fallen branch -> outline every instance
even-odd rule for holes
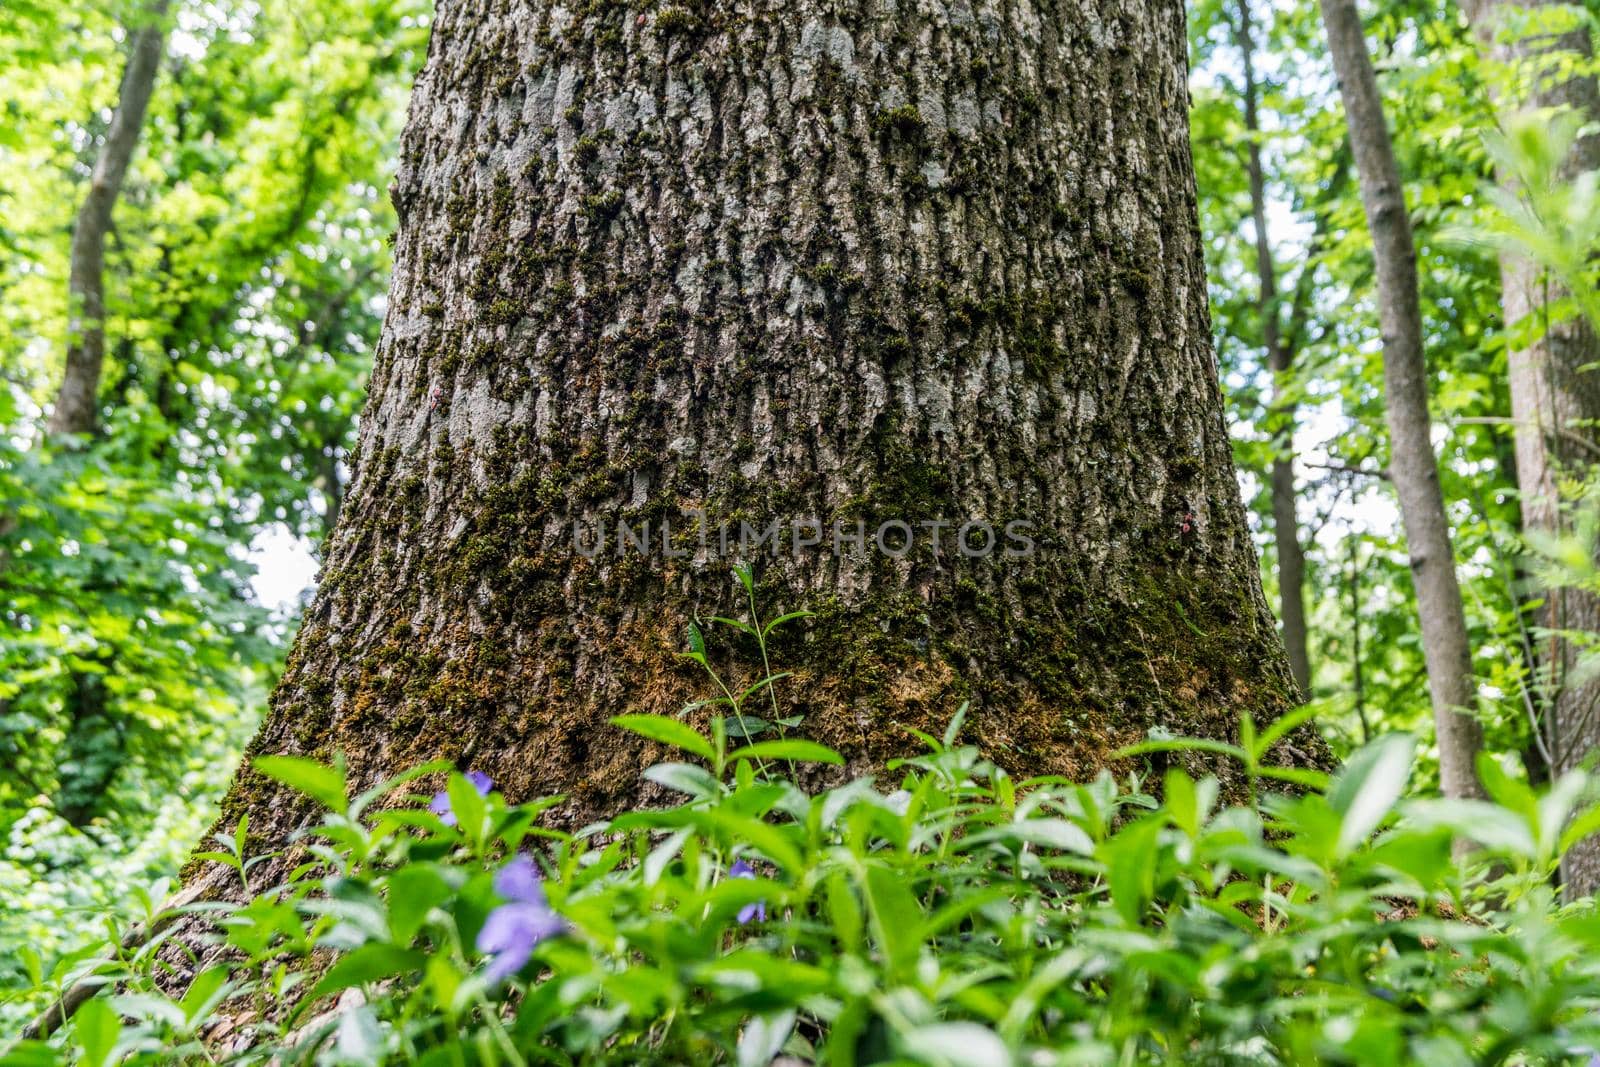
[[[94,980],[97,976],[92,973],[80,978],[66,989],[59,999],[23,1028],[20,1040],[35,1041],[46,1039],[65,1024],[87,1002],[109,983]],[[196,885],[182,890],[167,900],[148,925],[135,925],[126,932],[119,944],[120,951],[129,952],[141,946],[179,915],[179,910],[200,895],[201,887]]]

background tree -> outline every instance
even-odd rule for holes
[[[167,0],[156,0],[138,9],[128,30],[129,50],[116,105],[73,228],[70,255],[68,345],[63,373],[48,428],[56,434],[89,434],[97,428],[100,384],[106,343],[104,279],[105,245],[114,209],[141,133],[165,46]],[[66,724],[61,763],[72,771],[55,796],[56,811],[74,828],[88,824],[107,800],[107,786],[125,757],[126,730],[109,706],[112,695],[105,676],[115,669],[114,652],[104,644],[69,673],[64,698]],[[84,589],[92,596],[113,591],[93,580]]]
[[[1245,163],[1258,283],[1257,313],[1267,365],[1272,374],[1272,410],[1275,417],[1274,448],[1270,471],[1270,491],[1278,575],[1281,629],[1292,672],[1301,690],[1310,693],[1311,676],[1305,603],[1305,559],[1297,511],[1295,464],[1295,387],[1290,378],[1295,350],[1304,334],[1313,276],[1315,247],[1310,248],[1286,316],[1278,295],[1277,271],[1268,219],[1268,206],[1262,144],[1265,134],[1260,116],[1260,90],[1255,65],[1255,32],[1249,0],[1238,0],[1235,34],[1241,60],[1241,98],[1246,142]]]
[[[1501,300],[1505,324],[1512,337],[1508,374],[1515,439],[1516,471],[1525,531],[1550,538],[1570,531],[1571,486],[1586,481],[1600,446],[1600,378],[1592,373],[1600,353],[1594,329],[1571,305],[1570,280],[1509,243],[1501,250]],[[1466,3],[1465,10],[1495,67],[1489,80],[1499,104],[1508,113],[1520,109],[1543,110],[1542,122],[1563,109],[1577,122],[1600,122],[1600,92],[1593,70],[1591,28],[1569,6],[1552,4],[1512,5],[1487,1]],[[1546,744],[1559,772],[1578,766],[1600,745],[1600,679],[1584,664],[1583,633],[1600,629],[1600,598],[1581,588],[1557,586],[1533,591],[1543,602],[1537,616],[1546,634],[1539,643]],[[1545,177],[1560,182],[1600,168],[1600,137],[1591,132],[1571,140]],[[1576,893],[1591,893],[1600,883],[1600,840],[1590,840],[1566,855],[1562,875]],[[1514,189],[1520,175],[1504,164],[1498,177]]]
[[[1474,762],[1482,749],[1482,730],[1475,716],[1477,690],[1452,542],[1433,448],[1415,252],[1408,213],[1360,17],[1352,0],[1323,0],[1322,7],[1332,56],[1349,122],[1349,133],[1373,247],[1384,344],[1385,401],[1392,443],[1391,474],[1397,489],[1416,591],[1439,750],[1441,788],[1450,797],[1483,796]]]
[[[74,226],[70,258],[68,347],[65,370],[49,425],[53,432],[77,434],[91,432],[97,424],[98,393],[105,352],[104,254],[113,212],[138,141],[164,49],[167,0],[153,0],[138,11],[129,33],[128,59],[112,119],[95,163],[88,188]],[[92,677],[79,675],[79,689],[98,688]],[[85,703],[95,703],[99,698],[85,695]]]

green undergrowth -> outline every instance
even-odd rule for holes
[[[714,675],[716,695],[684,717],[629,715],[612,721],[672,752],[643,776],[678,800],[568,832],[551,817],[561,798],[509,804],[484,776],[431,763],[353,797],[342,765],[264,756],[255,768],[321,806],[321,820],[276,851],[256,854],[245,820],[200,857],[228,891],[164,910],[146,894],[141,938],[107,924],[103,942],[49,963],[25,953],[32,985],[4,1007],[11,1019],[47,1011],[84,982],[97,991],[47,1040],[12,1042],[0,1065],[194,1063],[515,1065],[532,1064],[928,1065],[934,1067],[1196,1063],[1587,1064],[1600,1044],[1600,924],[1588,899],[1564,904],[1550,882],[1566,847],[1600,826],[1587,777],[1573,773],[1539,794],[1486,758],[1479,767],[1493,799],[1461,803],[1408,794],[1416,745],[1408,734],[1385,734],[1356,752],[1336,775],[1266,765],[1266,755],[1305,715],[1290,716],[1261,731],[1243,719],[1237,743],[1153,739],[1124,757],[1194,750],[1236,766],[1245,787],[1230,805],[1214,777],[1014,779],[962,739],[964,712],[880,776],[808,791],[806,765],[844,762],[781,712],[766,637],[795,615],[761,622],[749,581],[749,620],[705,620],[752,636],[766,673],[740,693]],[[708,669],[699,627],[685,656]],[[445,781],[440,793],[412,795],[422,780]]]
[[[1357,753],[1329,785],[1289,796],[1263,790],[1254,805],[1219,808],[1214,781],[1170,772],[1157,801],[1139,782],[1014,781],[959,740],[960,719],[881,785],[866,778],[810,795],[788,781],[788,762],[838,758],[807,741],[773,740],[733,748],[722,727],[707,737],[675,719],[629,717],[622,725],[682,748],[685,758],[648,771],[684,801],[566,834],[541,823],[550,801],[514,806],[454,774],[440,806],[380,805],[394,785],[346,801],[342,770],[294,760],[265,761],[261,768],[327,806],[322,822],[291,846],[296,866],[276,878],[225,840],[215,854],[245,889],[246,904],[193,903],[181,910],[207,923],[204,951],[221,959],[184,966],[187,950],[167,933],[120,952],[103,945],[39,971],[25,999],[37,1010],[86,975],[102,988],[50,1042],[13,1045],[3,1063],[769,1064],[780,1054],[824,1064],[1387,1063],[1585,1063],[1600,1037],[1600,929],[1587,902],[1560,907],[1547,879],[1564,845],[1595,824],[1593,814],[1567,821],[1585,782],[1570,777],[1542,796],[1486,766],[1495,801],[1457,804],[1403,797],[1414,746],[1406,735],[1385,736]],[[503,953],[477,951],[497,909],[531,908],[548,924],[526,963],[501,982],[489,972]],[[522,854],[542,872],[543,909],[505,896],[497,873]],[[1479,844],[1465,861],[1451,859],[1454,834]],[[1270,735],[1235,753],[1253,767]]]

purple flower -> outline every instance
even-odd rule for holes
[[[567,929],[564,920],[550,909],[543,890],[539,873],[534,863],[525,856],[517,855],[496,873],[494,884],[496,892],[507,901],[490,913],[478,936],[476,944],[479,951],[493,956],[484,976],[492,985],[520,971],[530,958],[536,945],[546,938],[562,933]]]
[[[429,810],[439,816],[444,825],[454,827],[459,822],[452,809],[448,793],[443,791],[435,795],[429,805]],[[493,784],[491,777],[480,771],[470,771],[465,776],[469,783],[482,795],[487,795]]]
[[[755,919],[765,922],[767,918],[766,905],[764,900],[747,904],[740,909],[736,917],[739,924],[744,925]],[[733,878],[754,879],[756,874],[753,868],[743,859],[738,859],[729,869],[729,876]]]

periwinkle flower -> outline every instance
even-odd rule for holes
[[[739,924],[745,925],[755,919],[765,922],[767,918],[766,904],[764,900],[754,902],[744,905],[739,911],[736,917]],[[743,859],[738,859],[729,869],[729,876],[733,878],[754,879],[756,874],[753,868]]]
[[[442,791],[434,796],[429,805],[429,810],[439,816],[444,825],[454,827],[458,822],[457,816],[453,811],[447,791]],[[469,783],[482,795],[486,796],[492,788],[492,779],[486,774],[480,771],[470,771],[465,776]]]
[[[494,889],[507,902],[492,910],[475,941],[478,950],[493,957],[485,972],[486,978],[492,985],[520,971],[541,941],[564,932],[566,922],[550,908],[543,890],[541,877],[535,864],[525,856],[517,855],[497,872],[494,881]]]

